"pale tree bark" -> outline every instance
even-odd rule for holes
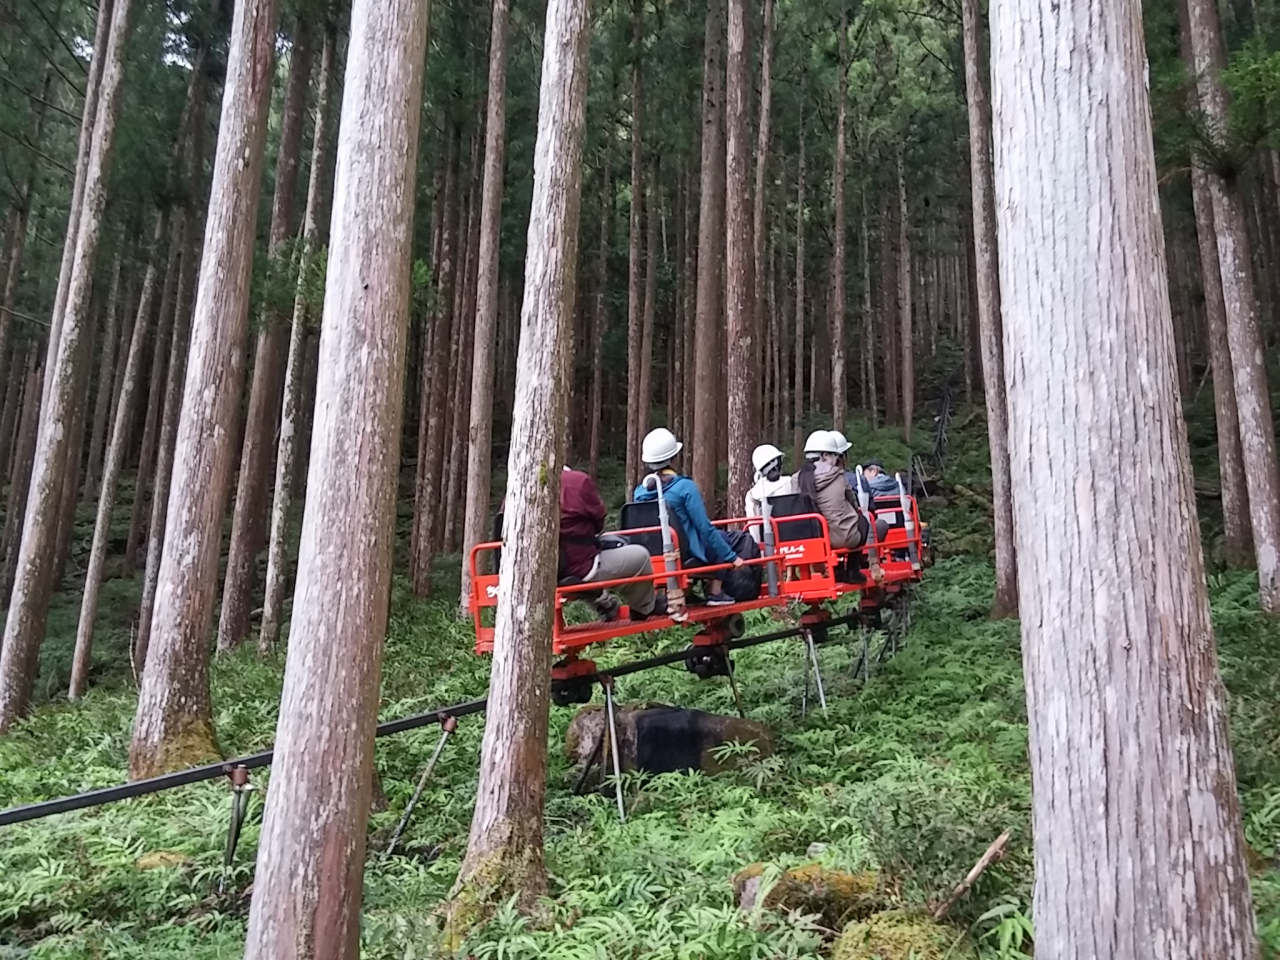
[[[636,412],[639,441],[649,430],[653,391],[652,387],[657,289],[657,272],[659,257],[659,231],[661,196],[658,180],[658,163],[655,157],[650,163],[647,208],[644,298],[642,311],[638,395],[639,402]]]
[[[640,446],[643,436],[640,425],[640,407],[645,401],[640,392],[642,301],[641,261],[643,245],[642,226],[643,185],[642,126],[642,79],[641,75],[643,11],[643,0],[632,0],[632,81],[630,143],[631,147],[630,176],[630,204],[628,238],[628,275],[626,442],[624,487],[629,491],[633,490],[640,478]]]
[[[531,209],[505,516],[507,542],[519,547],[502,551],[495,645],[475,810],[467,850],[450,901],[448,931],[451,942],[511,895],[527,911],[546,890],[547,879],[543,855],[543,820],[549,715],[550,630],[554,610],[559,524],[559,493],[566,406],[563,372],[574,302],[590,27],[589,0],[548,0]]]
[[[609,175],[610,142],[607,138],[601,167],[602,175],[601,207],[596,267],[596,289],[592,320],[593,325],[591,405],[591,428],[589,458],[589,470],[592,477],[597,478],[601,446],[603,393],[603,342],[608,323],[607,304],[609,234],[613,203],[612,182]],[[626,495],[629,502],[633,491],[628,489]]]
[[[268,308],[260,318],[261,328],[256,337],[254,361],[236,491],[229,550],[219,618],[217,649],[222,654],[238,647],[249,634],[258,556],[266,546],[268,475],[272,472],[275,432],[281,406],[290,330]],[[312,33],[301,17],[293,30],[293,44],[282,112],[271,223],[268,241],[268,258],[275,262],[281,255],[284,243],[293,235],[294,207],[307,92],[312,60]]]
[[[92,146],[98,132],[95,128],[99,114],[98,104],[102,93],[102,81],[106,56],[96,54],[107,50],[113,21],[114,0],[100,0],[93,45],[94,54],[90,60],[86,82],[81,126],[79,136],[76,168],[53,311],[51,315],[44,370],[54,371],[60,341],[72,270],[76,252]],[[52,376],[45,376],[43,385],[42,408],[47,402]]]
[[[724,288],[720,280],[720,264],[724,252],[725,190],[725,150],[723,124],[724,0],[708,0],[706,15],[701,137],[701,176],[697,256],[697,276],[695,317],[693,433],[692,451],[686,454],[686,463],[692,460],[692,477],[706,499],[714,500],[718,466],[717,423],[724,360],[719,352],[721,319],[720,302]]]
[[[168,223],[167,213],[157,213],[150,261],[145,272],[137,314],[125,360],[124,389],[115,416],[103,470],[101,491],[98,501],[94,531],[83,591],[68,693],[69,699],[77,700],[86,689],[96,619],[112,519],[116,502],[117,485],[124,459],[134,401],[140,383],[144,349],[156,284],[156,259],[163,255]],[[158,329],[155,341],[155,352],[162,350],[162,336]],[[142,495],[140,490],[135,492],[135,499]]]
[[[245,952],[246,960],[337,960],[358,957],[367,821],[370,805],[381,661],[391,581],[410,282],[416,169],[429,4],[412,0],[356,0],[352,9],[321,340],[313,457],[315,471],[305,510],[293,618],[272,773],[263,822]],[[361,451],[354,470],[350,452]]]
[[[445,402],[452,328],[455,321],[453,308],[459,243],[458,235],[465,226],[456,198],[458,174],[457,170],[460,135],[455,127],[449,133],[445,187],[446,208],[443,217],[440,269],[437,275],[439,300],[430,338],[424,338],[423,375],[426,379],[421,396],[419,439],[419,470],[415,489],[414,528],[411,570],[414,594],[425,599],[431,593],[431,574],[436,544],[432,529],[440,511],[446,431]]]
[[[912,257],[909,233],[909,212],[902,149],[899,145],[897,157],[897,176],[899,211],[898,263],[902,417],[903,436],[906,443],[910,445],[914,414],[915,385],[914,362]]]
[[[174,243],[181,252],[177,286],[175,291],[173,328],[164,389],[163,408],[157,443],[157,454],[146,546],[142,593],[133,650],[134,677],[140,677],[146,661],[154,615],[154,604],[165,534],[178,420],[180,413],[190,337],[191,309],[190,296],[199,257],[199,225],[191,225],[187,211],[179,210],[174,213]]]
[[[505,101],[510,0],[493,0],[492,11],[483,178],[482,182],[474,347],[472,366],[470,415],[467,457],[467,477],[459,617],[466,618],[471,587],[469,555],[475,545],[487,539],[491,492],[493,403],[499,287],[499,254],[505,148]]]
[[[1270,613],[1280,609],[1280,561],[1275,554],[1280,543],[1280,480],[1277,476],[1271,406],[1264,356],[1264,341],[1258,320],[1240,183],[1217,170],[1201,166],[1198,160],[1191,173],[1199,242],[1218,425],[1219,457],[1228,561],[1235,565],[1248,562],[1250,533],[1258,566],[1261,606]],[[1210,136],[1224,136],[1227,127],[1228,95],[1218,75],[1225,58],[1215,9],[1180,1],[1183,55],[1196,77],[1196,96],[1191,106],[1204,112]],[[1233,429],[1223,424],[1229,416],[1237,426]],[[1247,516],[1251,530],[1240,529]]]
[[[876,359],[878,354],[875,332],[870,251],[870,225],[867,209],[865,186],[861,192],[861,253],[863,265],[863,314],[862,321],[864,376],[867,393],[867,412],[873,429],[878,429],[880,424],[879,403],[876,375]]]
[[[43,371],[38,365],[38,348],[33,348],[28,358],[22,406],[14,447],[12,466],[10,471],[4,535],[0,550],[4,563],[0,585],[0,606],[8,606],[12,593],[25,517],[23,506],[27,499],[38,431]]]
[[[23,342],[15,343],[15,348],[6,366],[7,378],[3,402],[3,411],[0,415],[0,484],[10,476],[11,458],[21,410],[29,353],[27,347]],[[3,560],[4,551],[3,528],[0,528],[0,561]]]
[[[121,99],[126,47],[131,31],[130,0],[115,0],[107,42],[101,47],[103,66],[92,141],[88,155],[73,260],[68,271],[66,303],[52,369],[48,375],[28,493],[23,530],[0,657],[0,733],[4,733],[28,710],[58,562],[58,525],[63,515],[64,487],[76,479],[68,474],[78,469],[78,451],[71,446],[80,433],[75,422],[86,404],[77,378],[78,367],[87,366],[87,328],[91,290],[106,201],[115,128]]]
[[[179,245],[170,243],[158,309],[158,321],[145,397],[146,407],[139,460],[130,512],[130,520],[123,563],[123,574],[130,578],[136,570],[139,552],[145,545],[145,523],[150,514],[150,496],[156,462],[156,448],[162,408],[160,401],[163,391],[173,323],[173,301],[177,280]]]
[[[122,258],[119,250],[115,257],[111,273],[112,277],[107,302],[102,340],[100,347],[101,357],[98,373],[83,495],[87,502],[97,496],[109,412],[112,406],[113,385],[115,377],[116,354],[119,337],[118,321],[120,312],[119,297]]]
[[[805,141],[803,123],[801,118],[798,166],[795,267],[794,358],[792,430],[794,441],[794,463],[802,463],[802,445],[805,354],[805,199],[806,173]]]
[[[91,374],[91,338],[83,335],[77,342],[71,369],[72,383],[69,422],[66,439],[67,447],[65,470],[57,511],[54,562],[49,590],[54,591],[63,583],[73,548],[77,508],[81,486],[80,476],[84,457],[84,441],[89,417],[88,404]]]
[[[6,236],[6,248],[0,262],[4,264],[4,284],[0,299],[0,370],[7,359],[13,326],[13,313],[16,303],[17,288],[21,278],[23,256],[27,231],[35,195],[39,166],[33,161],[23,182],[17,189],[10,215],[9,229]],[[30,144],[42,144],[44,125],[50,98],[54,66],[49,61],[46,65],[40,95],[33,109],[32,128],[29,138]],[[0,471],[4,468],[3,458],[0,458]]]
[[[298,454],[302,395],[303,365],[310,309],[303,287],[318,254],[327,241],[328,222],[324,215],[333,184],[330,146],[338,62],[338,15],[335,3],[328,10],[322,50],[312,140],[312,158],[304,219],[297,291],[295,295],[286,366],[285,383],[276,458],[275,483],[270,524],[263,610],[258,641],[259,656],[264,656],[277,644],[283,619],[283,603],[287,577],[288,521],[292,503],[292,479]]]
[[[1227,335],[1237,406],[1248,503],[1258,570],[1260,607],[1270,614],[1280,614],[1280,478],[1262,334],[1259,325],[1246,218],[1240,183],[1219,169],[1205,168],[1212,208],[1226,316]],[[1229,129],[1229,96],[1219,74],[1226,62],[1216,4],[1187,0],[1188,28],[1199,106],[1205,117],[1209,135],[1218,141]]]
[[[1028,704],[1036,882],[1034,900],[1036,958],[1210,958],[1253,960],[1258,953],[1228,728],[1226,693],[1218,675],[1185,427],[1179,402],[1147,87],[1140,8],[1136,0],[1074,0],[1053,13],[1038,0],[995,0],[991,7],[995,178],[1024,664]],[[1117,493],[1116,477],[1140,496]]]
[[[753,481],[751,450],[759,443],[759,428],[752,415],[760,380],[752,375],[755,347],[753,282],[752,275],[751,201],[748,184],[750,153],[748,110],[749,79],[746,0],[728,0],[726,122],[726,259],[727,367],[735,374],[725,378],[728,395],[728,446],[730,515],[735,515]]]
[[[993,619],[1018,615],[1017,571],[1009,456],[1008,411],[1006,400],[998,244],[995,217],[991,136],[992,120],[982,61],[982,24],[980,0],[962,0],[962,9],[966,96],[969,122],[970,171],[979,335],[992,474],[996,578]]]
[[[838,39],[837,113],[834,151],[833,190],[833,250],[832,254],[830,319],[832,397],[833,422],[837,430],[844,430],[846,412],[846,376],[844,323],[845,319],[847,246],[845,208],[845,183],[848,67],[848,35],[847,6],[844,0],[840,0]]]
[[[478,138],[473,150],[472,181],[468,206],[466,257],[464,261],[463,282],[460,291],[457,331],[457,358],[451,368],[453,375],[449,456],[442,539],[446,553],[456,553],[460,545],[462,515],[465,511],[466,462],[468,454],[468,441],[472,384],[472,359],[474,352],[474,320],[476,309],[476,286],[479,250],[480,180],[477,169],[483,166],[481,147]]]
[[[777,335],[776,314],[766,310],[766,297],[769,292],[766,276],[772,284],[772,258],[768,256],[766,242],[766,205],[772,106],[772,67],[775,25],[774,0],[764,0],[760,63],[760,97],[758,113],[752,226],[754,295],[753,300],[753,323],[757,345],[755,368],[760,369],[761,341],[767,331],[773,335],[771,340],[776,356],[781,352]],[[773,415],[776,428],[781,429],[783,421],[777,396],[782,389],[775,369],[773,384],[775,396]],[[779,193],[786,198],[785,184]]]
[[[210,703],[208,637],[216,588],[221,526],[233,453],[230,443],[242,381],[254,223],[259,196],[275,37],[275,0],[247,0],[235,7],[224,87],[222,111],[197,289],[182,409],[178,423],[164,546],[158,575],[151,641],[143,672],[130,756],[130,777],[146,777],[216,755]]]

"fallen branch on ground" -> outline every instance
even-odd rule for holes
[[[940,921],[960,900],[989,866],[1003,857],[1011,832],[1006,829],[988,848],[968,874],[956,887],[946,901],[941,904],[933,913],[934,921]]]

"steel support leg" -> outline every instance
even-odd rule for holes
[[[620,766],[620,757],[615,718],[615,710],[613,692],[613,678],[605,674],[601,679],[601,684],[604,690],[605,696],[611,758],[615,782],[615,794],[620,821],[625,822],[626,817]]]
[[[380,862],[385,862],[393,853],[406,828],[412,813],[425,788],[432,772],[442,753],[445,746],[457,725],[456,719],[446,715],[441,721],[442,734],[431,757],[421,775],[417,785],[395,830],[386,848],[380,858]]]
[[[808,658],[812,665],[819,702],[825,716],[827,712],[827,706],[816,647],[811,629],[806,629],[804,634],[807,650]]]

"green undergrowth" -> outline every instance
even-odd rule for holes
[[[945,896],[1003,829],[1013,833],[1006,859],[990,868],[949,916],[957,937],[967,933],[984,960],[1014,960],[1029,954],[1031,851],[1025,708],[1017,624],[987,620],[993,590],[988,521],[977,502],[954,493],[957,482],[989,496],[984,446],[953,441],[944,484],[925,508],[937,544],[964,544],[958,555],[939,560],[917,593],[905,647],[874,667],[868,683],[853,674],[859,639],[839,633],[820,650],[829,709],[800,717],[804,651],[795,640],[759,646],[735,655],[747,716],[769,724],[778,736],[775,756],[752,756],[731,773],[624,777],[627,822],[619,823],[612,794],[574,795],[575,772],[561,752],[572,708],[553,708],[547,817],[547,854],[553,900],[535,922],[505,907],[466,947],[475,958],[830,958],[835,935],[814,917],[735,907],[730,878],[748,864],[763,863],[766,877],[815,861],[830,869],[878,870],[893,905],[910,910]],[[0,958],[239,958],[268,771],[258,771],[250,818],[230,873],[221,868],[231,796],[225,782],[212,782],[0,830]],[[378,859],[440,734],[429,727],[378,741],[377,765],[388,806],[370,819],[361,956],[379,960],[435,956],[436,908],[452,884],[465,844],[476,783],[482,717],[462,719],[394,857]],[[0,808],[123,781],[135,701],[126,654],[136,581],[112,580],[104,596],[92,691],[74,707],[58,699],[73,643],[76,597],[58,598],[42,662],[38,712],[0,745]],[[1262,938],[1270,951],[1280,950],[1280,635],[1258,614],[1251,575],[1213,573],[1210,582],[1223,674],[1231,694],[1232,731]],[[388,633],[380,719],[390,719],[483,694],[489,662],[473,654],[471,627],[455,620],[458,558],[442,558],[436,576],[439,600],[419,602],[397,581]],[[284,653],[262,664],[248,650],[216,662],[212,678],[218,741],[229,757],[265,748],[273,740]],[[724,678],[701,682],[676,664],[619,680],[619,696],[733,713],[733,694]],[[656,640],[616,642],[597,657],[603,666],[682,647],[686,634],[672,630]],[[854,427],[847,431],[858,449],[890,459],[907,451],[897,434]],[[753,632],[778,628],[766,614],[754,614]],[[957,430],[981,435],[981,419],[969,418]]]

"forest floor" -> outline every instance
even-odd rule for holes
[[[851,870],[877,869],[895,897],[912,906],[943,898],[1003,829],[1012,833],[1008,856],[985,873],[949,918],[970,932],[985,957],[1010,960],[1030,907],[1030,784],[1017,623],[988,621],[993,571],[979,543],[986,521],[970,497],[926,510],[941,557],[918,592],[905,647],[862,682],[851,674],[854,645],[838,638],[820,648],[830,710],[799,715],[804,661],[799,643],[784,641],[739,652],[738,677],[749,717],[769,724],[778,738],[778,753],[717,776],[672,774],[625,780],[628,820],[619,824],[612,795],[574,795],[575,772],[560,749],[573,709],[553,708],[547,847],[555,904],[537,926],[505,909],[467,948],[475,958],[743,958],[828,956],[830,933],[802,915],[736,909],[730,880],[736,871],[757,861],[786,868],[813,861]],[[0,830],[0,957],[233,959],[241,954],[261,811],[259,793],[224,892],[219,892],[229,805],[227,784],[213,782]],[[372,816],[361,956],[382,959],[433,956],[434,910],[453,882],[469,825],[482,720],[463,719],[419,805],[397,856],[377,861],[439,734],[434,727],[379,740],[376,760],[389,808]],[[41,696],[54,699],[0,745],[0,808],[123,781],[135,701],[127,659],[128,623],[137,593],[130,581],[114,580],[105,594],[94,690],[77,706],[59,698],[74,636],[75,597],[57,607],[44,653]],[[1253,576],[1216,572],[1210,582],[1223,676],[1232,695],[1232,731],[1263,942],[1274,957],[1280,948],[1280,632],[1257,612]],[[471,626],[455,622],[457,559],[439,569],[440,599],[417,603],[398,582],[388,635],[380,719],[390,719],[483,694],[489,662],[473,654]],[[247,649],[214,665],[213,688],[217,733],[227,757],[264,749],[273,739],[284,654],[262,663]],[[653,700],[732,714],[732,696],[724,679],[700,682],[678,665],[625,678],[618,692],[624,701]],[[598,659],[615,664],[682,645],[673,635],[652,643],[616,643]],[[956,470],[981,469],[980,458],[960,457]]]

